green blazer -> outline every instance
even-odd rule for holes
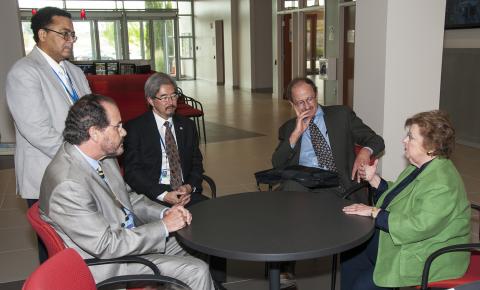
[[[424,264],[428,256],[439,248],[455,244],[466,243],[470,242],[470,207],[461,177],[451,161],[443,158],[435,158],[420,175],[392,200],[387,209],[389,213],[389,232],[380,231],[379,245],[377,259],[373,277],[376,285],[383,287],[399,287],[417,285],[421,284],[421,277]],[[464,274],[469,263],[469,253],[446,253],[433,262],[430,272],[429,281],[436,281],[460,277]],[[416,168],[411,164],[400,175],[395,183],[389,183],[389,188],[377,202],[377,206],[381,205],[388,192]]]

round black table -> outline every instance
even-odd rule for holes
[[[350,216],[343,213],[342,208],[351,203],[332,194],[322,194],[306,192],[249,192],[227,196],[198,203],[190,208],[193,218],[191,225],[177,232],[177,239],[183,244],[193,249],[210,255],[234,259],[252,261],[264,261],[270,263],[270,289],[279,289],[280,283],[280,277],[279,262],[317,258],[342,252],[352,248],[366,241],[374,233],[374,222],[370,217]]]

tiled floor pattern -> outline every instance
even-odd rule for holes
[[[186,94],[199,100],[204,105],[206,121],[218,124],[217,131],[223,126],[264,135],[258,137],[235,139],[235,133],[231,140],[220,140],[201,145],[206,173],[216,181],[218,196],[257,190],[253,174],[254,172],[271,167],[270,157],[277,143],[277,130],[282,123],[293,115],[290,105],[282,100],[272,99],[269,94],[250,93],[246,91],[226,89],[204,81],[187,81],[180,84]],[[25,218],[25,202],[15,196],[15,182],[11,157],[0,156],[0,283],[15,281],[25,279],[37,265],[37,258],[34,236]],[[267,289],[267,283],[264,279],[264,267],[262,263],[228,261],[228,289]],[[480,149],[458,145],[453,159],[464,179],[467,190],[472,197],[480,197]],[[297,262],[298,289],[328,289],[330,258]],[[473,231],[478,238],[478,214],[473,214]],[[15,289],[13,285],[1,284],[0,290]]]

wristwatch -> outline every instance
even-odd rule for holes
[[[379,208],[373,207],[371,211],[371,217],[376,218],[381,209]]]

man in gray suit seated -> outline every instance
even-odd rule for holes
[[[171,234],[191,223],[192,217],[189,211],[182,206],[176,205],[170,208],[158,204],[141,195],[132,192],[123,180],[115,157],[123,153],[123,142],[126,132],[123,128],[119,109],[111,98],[98,95],[86,95],[73,105],[68,114],[63,134],[65,141],[47,168],[41,185],[40,200],[41,217],[54,227],[67,246],[76,249],[83,258],[112,258],[130,255],[141,255],[156,264],[162,274],[179,279],[187,284],[193,289],[215,289],[206,263],[187,254]],[[103,265],[90,267],[96,282],[118,275],[139,274],[147,274],[151,271],[143,265],[135,264],[122,264],[120,265]]]
[[[39,10],[31,19],[31,27],[36,45],[29,54],[16,62],[9,72],[6,81],[6,93],[7,103],[14,120],[16,132],[15,165],[16,185],[17,192],[27,201],[29,207],[37,201],[40,189],[40,185],[45,169],[63,141],[62,134],[64,123],[69,108],[79,97],[91,92],[83,72],[73,64],[67,61],[72,56],[73,46],[77,39],[70,13],[55,7],[46,7]],[[39,249],[40,263],[48,258],[44,244],[39,239]]]

